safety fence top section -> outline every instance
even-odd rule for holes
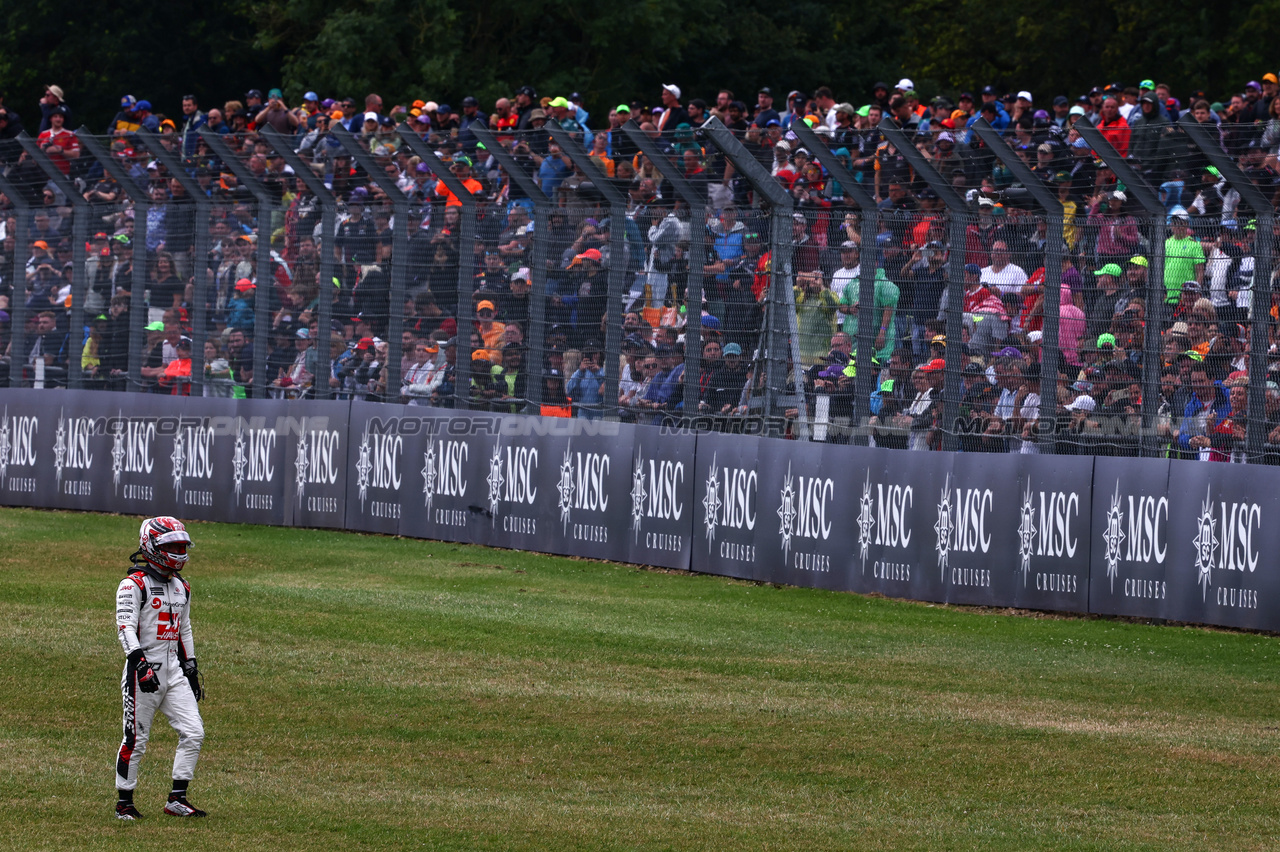
[[[918,109],[898,96],[857,110],[844,103],[751,124],[731,109],[633,115],[625,106],[597,124],[564,99],[484,117],[471,103],[458,113],[313,112],[302,123],[128,125],[105,137],[62,127],[0,139],[5,220],[0,267],[0,380],[12,387],[63,387],[213,397],[353,399],[431,407],[659,424],[916,450],[1172,457],[1274,463],[1280,443],[1280,350],[1274,294],[1276,161],[1268,125],[1221,125],[1205,104],[1178,116],[1139,98],[1127,119],[1112,114],[1115,98],[1051,112],[960,103]]]

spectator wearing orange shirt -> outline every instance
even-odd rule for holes
[[[475,327],[484,343],[486,349],[498,349],[506,324],[495,321],[496,311],[496,304],[487,298],[477,302]]]
[[[179,338],[176,347],[176,357],[165,366],[158,380],[162,388],[167,388],[172,395],[190,395],[191,370],[191,352],[192,342],[190,338],[184,336]]]
[[[483,187],[481,183],[472,177],[472,162],[470,158],[464,155],[455,155],[452,160],[450,170],[473,195],[483,192]],[[435,190],[437,195],[446,199],[446,206],[461,206],[461,202],[453,192],[442,182],[438,182]]]
[[[589,156],[597,162],[609,178],[615,177],[615,161],[609,157],[608,150],[609,136],[604,133],[594,135],[593,144]]]

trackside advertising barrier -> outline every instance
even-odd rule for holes
[[[1181,460],[904,451],[715,433],[696,434],[654,426],[355,402],[175,398],[156,395],[12,389],[0,391],[0,504],[133,514],[174,514],[187,519],[366,531],[676,568],[739,578],[928,601],[1144,617],[1280,631],[1280,571],[1269,555],[1280,551],[1280,469]]]

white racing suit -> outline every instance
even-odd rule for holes
[[[178,734],[172,778],[187,780],[192,778],[204,735],[203,725],[194,694],[180,664],[195,657],[189,614],[190,586],[180,577],[165,578],[152,570],[138,570],[128,575],[118,586],[116,601],[116,617],[119,640],[127,656],[140,648],[159,679],[159,691],[148,694],[138,689],[136,674],[127,662],[121,684],[123,703],[123,737],[116,764],[116,789],[133,790],[137,787],[139,763],[144,755],[155,712],[162,711]]]

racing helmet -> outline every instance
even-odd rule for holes
[[[140,526],[139,549],[134,556],[139,557],[164,574],[174,575],[181,571],[188,559],[187,547],[191,546],[191,539],[182,522],[173,516],[160,516],[146,519]],[[178,553],[179,548],[167,549],[174,545],[183,545]]]

